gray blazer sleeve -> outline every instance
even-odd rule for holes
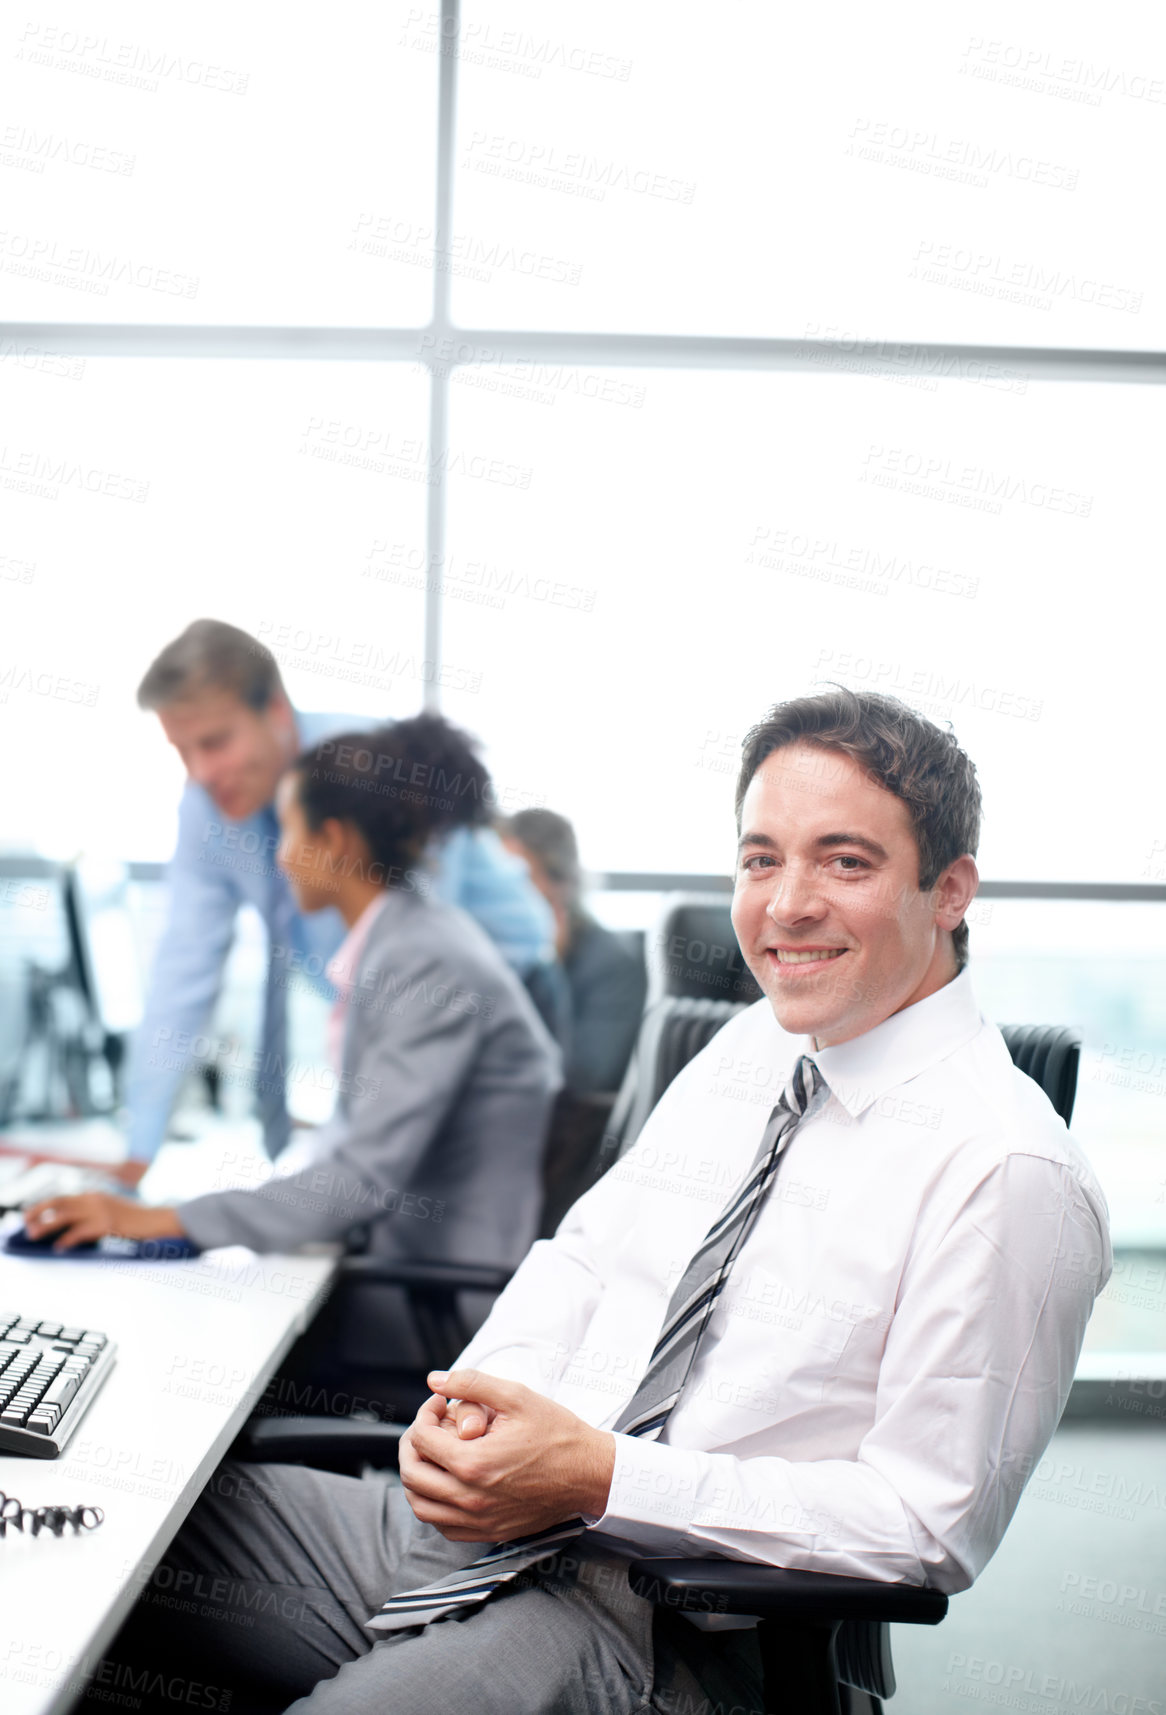
[[[440,987],[450,988],[448,968],[432,957],[410,963],[399,987],[416,989],[416,999],[390,1002],[382,992],[349,1027],[361,1030],[362,1042],[344,1092],[345,1106],[328,1125],[312,1165],[297,1173],[274,1177],[261,1187],[211,1193],[178,1205],[177,1214],[188,1236],[202,1248],[241,1243],[259,1252],[291,1249],[306,1241],[335,1240],[355,1225],[396,1210],[418,1162],[445,1121],[478,1054],[485,1022],[481,1012],[457,1004],[456,990],[444,1005],[431,1000]]]

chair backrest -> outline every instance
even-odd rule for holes
[[[1077,1033],[1063,1026],[1008,1025],[1000,1027],[1014,1064],[1042,1087],[1056,1111],[1068,1126],[1071,1121],[1078,1079],[1081,1039]]]
[[[646,935],[644,930],[640,929],[611,930],[615,939],[634,960],[641,966],[645,964]]]
[[[747,1002],[666,995],[647,1008],[633,1056],[605,1131],[598,1167],[600,1174],[620,1158],[635,1141],[652,1109],[678,1073]],[[1074,1031],[1064,1026],[1008,1025],[1001,1030],[1016,1067],[1038,1082],[1067,1126],[1071,1121],[1078,1075],[1080,1038]]]
[[[646,943],[650,1004],[666,996],[746,1003],[759,999],[761,993],[742,956],[731,921],[730,896],[717,894],[677,894],[667,897],[659,922]]]
[[[646,1010],[633,1055],[604,1134],[597,1177],[621,1157],[635,1141],[652,1109],[680,1070],[699,1053],[728,1020],[744,1009],[746,1002],[665,996]]]

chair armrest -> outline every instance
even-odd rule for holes
[[[765,1619],[819,1620],[827,1624],[848,1619],[887,1623],[939,1624],[948,1610],[948,1596],[932,1589],[807,1571],[767,1567],[729,1560],[644,1559],[631,1563],[628,1576],[633,1592],[651,1601],[691,1612],[749,1614]]]
[[[302,1416],[256,1418],[247,1423],[231,1449],[231,1456],[249,1462],[308,1464],[320,1469],[353,1473],[368,1463],[381,1468],[396,1467],[399,1441],[408,1425],[395,1423],[373,1423],[347,1418],[333,1419]]]
[[[343,1278],[413,1288],[429,1288],[443,1291],[458,1290],[500,1293],[510,1281],[513,1271],[491,1265],[415,1262],[362,1254],[341,1258],[338,1274]]]

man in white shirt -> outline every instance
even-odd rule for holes
[[[453,1372],[430,1377],[435,1393],[401,1443],[402,1490],[270,1465],[222,1471],[169,1557],[188,1579],[252,1592],[297,1590],[298,1620],[248,1634],[220,1622],[210,1643],[258,1707],[275,1709],[311,1687],[310,1714],[448,1709],[482,1712],[711,1710],[720,1699],[760,1708],[757,1646],[750,1631],[700,1631],[630,1595],[624,1572],[636,1554],[696,1554],[963,1590],[993,1553],[1066,1402],[1090,1307],[1111,1268],[1104,1201],[1091,1171],[1040,1089],[1014,1068],[999,1032],[980,1016],[965,967],[981,803],[973,767],[953,738],[891,699],[840,691],[781,705],[746,740],[739,785],[734,927],[765,998],[733,1020],[672,1084],[628,1155],[569,1212],[553,1241],[536,1244]],[[459,1574],[493,1545],[564,1525],[556,1554],[519,1573],[497,1589],[494,1569]]]

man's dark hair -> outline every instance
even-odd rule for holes
[[[315,830],[329,817],[354,824],[367,842],[372,858],[390,875],[418,861],[432,841],[455,828],[488,825],[492,816],[494,791],[488,771],[478,758],[476,740],[437,714],[428,713],[368,731],[349,732],[324,740],[299,755],[291,765],[306,821]]]
[[[138,706],[153,711],[196,697],[208,688],[232,692],[256,712],[267,708],[277,695],[286,694],[274,655],[265,646],[240,628],[214,619],[198,619],[163,648],[147,670],[137,690]]]
[[[746,790],[760,765],[775,751],[798,742],[845,754],[866,769],[870,778],[906,803],[919,852],[919,888],[925,892],[957,857],[977,852],[980,830],[981,796],[974,765],[953,736],[891,696],[839,688],[779,704],[745,736],[735,802],[738,828]],[[969,932],[964,920],[952,932],[958,969],[967,964]]]

